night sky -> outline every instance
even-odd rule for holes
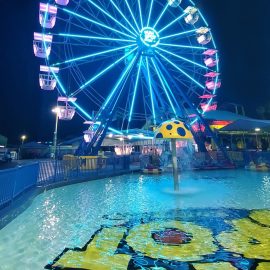
[[[52,140],[55,118],[51,111],[56,99],[56,92],[48,94],[41,91],[38,84],[39,63],[33,54],[32,44],[34,31],[39,31],[38,14],[38,0],[27,1],[17,0],[0,0],[0,29],[1,36],[0,47],[1,55],[0,76],[1,80],[0,85],[0,134],[7,136],[10,143],[18,143],[20,136],[24,133],[28,135],[29,139],[39,141]],[[222,87],[219,91],[219,103],[232,102],[244,104],[247,115],[256,117],[256,107],[266,104],[270,98],[269,86],[270,82],[270,36],[269,32],[270,18],[270,0],[251,1],[235,0],[197,0],[198,6],[206,17],[211,28],[220,53],[220,65],[222,76]],[[61,122],[60,126],[59,135],[62,139],[81,134],[83,128],[81,119],[77,116],[72,122],[66,123]]]

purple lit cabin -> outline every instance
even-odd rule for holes
[[[55,1],[57,4],[65,6],[68,5],[69,1],[70,0],[55,0]]]
[[[35,56],[38,57],[43,58],[47,58],[50,54],[51,50],[51,46],[53,37],[52,35],[47,35],[40,33],[36,33],[35,31],[34,36],[33,47]]]
[[[58,7],[53,6],[48,4],[40,3],[39,16],[39,21],[41,26],[45,28],[49,28],[50,29],[54,27],[56,22],[57,8]]]
[[[41,89],[51,91],[55,89],[57,82],[55,75],[56,74],[59,72],[59,68],[44,66],[40,66],[40,72],[43,72],[39,74],[39,82]]]
[[[75,107],[69,105],[68,102],[74,102],[78,99],[77,98],[59,97],[58,100],[59,103],[64,103],[64,105],[57,106],[58,110],[58,118],[61,120],[72,120],[75,114]]]

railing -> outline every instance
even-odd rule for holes
[[[15,198],[25,191],[31,188],[36,186],[37,182],[38,170],[38,163],[33,163],[35,164],[31,164],[10,169],[0,171],[0,208],[10,203]]]
[[[62,160],[47,160],[39,162],[39,167],[38,186],[46,186],[59,183],[66,182],[76,182],[76,181],[96,179],[102,177],[107,177],[115,175],[121,173],[130,172],[130,156],[114,157],[93,157],[77,158],[71,156],[70,159]]]

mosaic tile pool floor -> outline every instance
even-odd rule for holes
[[[270,270],[270,210],[231,210],[223,208],[218,210],[210,209],[177,210],[159,214],[152,213],[136,216],[127,216],[119,214],[112,217],[108,216],[104,217],[107,222],[90,238],[88,243],[82,248],[65,249],[51,264],[47,265],[45,269],[66,269],[95,270],[118,269],[124,270],[154,269],[187,270],[191,269],[202,270],[231,270],[235,269],[244,270],[251,269]]]

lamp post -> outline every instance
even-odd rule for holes
[[[19,151],[18,155],[18,159],[21,159],[21,150],[22,146],[24,143],[24,142],[27,138],[27,136],[25,135],[23,135],[20,137],[21,141],[21,147],[20,145],[19,149],[18,153]]]
[[[256,141],[257,149],[259,149],[258,135],[257,133],[261,131],[261,129],[259,128],[255,128]]]
[[[56,154],[57,144],[57,140],[58,126],[58,122],[59,118],[58,115],[59,111],[59,107],[56,107],[52,109],[52,112],[55,113],[56,116],[55,123],[54,135],[53,140],[53,158],[56,159]]]
[[[27,136],[26,135],[22,135],[21,138],[21,145],[23,145],[25,140],[26,140]]]

